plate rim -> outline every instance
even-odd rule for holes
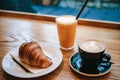
[[[22,78],[34,78],[43,76],[48,74],[52,72],[59,67],[62,62],[63,58],[63,56],[61,50],[60,51],[59,47],[56,47],[57,52],[57,56],[59,53],[60,61],[59,59],[59,64],[54,67],[55,68],[50,70],[50,71],[40,75],[39,76],[40,72],[38,73],[33,73],[35,74],[27,73],[27,71],[25,75],[30,74],[30,76],[21,76],[15,75],[6,70],[4,66],[3,65],[5,64],[4,61],[6,58],[7,57],[11,56],[9,55],[11,51],[15,50],[13,49],[8,51],[5,55],[2,60],[2,69],[8,74],[15,77]],[[56,46],[54,44],[51,45]],[[45,44],[47,44],[46,42]],[[42,42],[42,44],[43,44],[43,43]],[[12,59],[12,58],[11,57],[11,59]]]
[[[106,72],[97,74],[89,74],[79,71],[72,66],[71,61],[72,56],[78,53],[79,52],[75,52],[70,56],[69,61],[70,66],[72,69],[73,70],[79,74],[84,76],[91,77],[95,77],[102,76],[110,72],[112,68],[112,66],[110,66],[110,67]]]

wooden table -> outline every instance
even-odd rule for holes
[[[27,80],[94,80],[119,80],[120,78],[120,23],[111,22],[107,22],[90,20],[86,20],[80,19],[78,22],[76,39],[75,42],[76,43],[75,46],[74,50],[69,51],[65,51],[61,50],[63,55],[63,60],[61,64],[57,69],[50,73],[44,76],[31,79],[27,79]],[[58,38],[57,34],[57,30],[55,22],[55,18],[54,16],[36,15],[38,14],[22,13],[18,12],[2,11],[1,9],[0,14],[0,80],[26,80],[26,79],[16,78],[17,77],[11,76],[3,71],[1,64],[3,58],[6,54],[6,53],[14,48],[20,46],[23,41],[27,41],[32,40],[39,42],[47,42],[59,46]],[[86,39],[96,39],[101,41],[105,43],[107,48],[106,50],[112,57],[111,61],[115,63],[115,64],[112,65],[112,70],[107,74],[103,76],[99,77],[92,78],[83,76],[78,74],[71,69],[69,63],[69,57],[75,52],[77,52],[77,45],[79,41],[85,40]]]

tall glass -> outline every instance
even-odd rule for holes
[[[72,49],[74,46],[74,44],[76,33],[77,19],[76,21],[75,16],[67,15],[63,15],[65,16],[61,16],[56,18],[57,28],[59,40],[60,46],[61,49],[68,50]]]

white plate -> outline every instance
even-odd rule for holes
[[[56,46],[52,44],[44,43],[40,43],[45,51],[46,51],[46,55],[50,57],[52,60],[53,64],[48,67],[49,68],[41,69],[42,70],[38,73],[34,73],[36,74],[30,73],[25,72],[14,60],[13,62],[13,60],[9,53],[11,52],[11,51],[7,53],[4,57],[2,61],[2,67],[4,71],[13,76],[23,78],[30,78],[42,76],[47,74],[53,71],[54,70],[61,64],[62,60],[62,54],[59,48]],[[15,51],[13,52],[17,52],[15,53],[18,54],[18,48],[17,48],[13,50]]]

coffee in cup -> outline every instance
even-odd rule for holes
[[[106,54],[104,53],[106,48],[104,44],[101,42],[97,40],[86,40],[81,42],[80,42],[78,46],[79,52],[82,60],[82,64],[81,71],[86,72],[84,73],[88,73],[92,74],[90,73],[94,74],[99,73],[98,69],[97,69],[99,64],[102,63],[103,63],[103,58],[104,59],[106,59],[104,62],[107,61],[105,62],[109,62],[110,58],[111,58],[109,54]]]

